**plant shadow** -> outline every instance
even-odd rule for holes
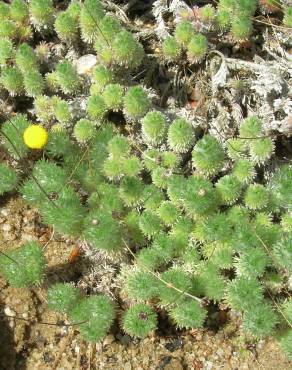
[[[14,370],[16,367],[17,354],[15,347],[13,330],[9,324],[9,319],[5,315],[4,310],[5,304],[0,300],[0,370]],[[24,367],[17,367],[20,370],[24,369]]]

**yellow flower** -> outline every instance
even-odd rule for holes
[[[31,125],[24,131],[23,138],[23,139],[25,143],[29,148],[34,149],[42,149],[46,144],[48,139],[48,135],[47,132],[42,126],[38,125]]]

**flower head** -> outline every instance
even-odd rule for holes
[[[48,134],[47,132],[42,126],[38,125],[31,125],[24,131],[23,138],[23,139],[25,143],[29,148],[34,149],[41,149],[46,145],[48,138]]]

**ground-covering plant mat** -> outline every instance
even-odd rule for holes
[[[292,304],[291,295],[292,249],[291,42],[292,10],[290,1],[258,0],[183,1],[179,0],[131,1],[99,1],[95,0],[54,2],[50,0],[0,2],[0,138],[1,142],[0,189],[3,218],[3,239],[0,256],[0,272],[10,289],[21,289],[51,312],[58,312],[65,322],[61,327],[71,333],[79,332],[90,348],[114,333],[123,333],[134,341],[161,335],[166,331],[177,337],[186,330],[223,330],[224,324],[236,316],[238,335],[251,343],[258,343],[272,336],[290,360],[292,355]],[[29,212],[36,215],[35,234],[30,238],[24,216],[7,223],[7,201],[21,198],[26,202]],[[53,263],[55,244],[68,254],[66,262]],[[60,328],[60,322],[44,322],[39,316],[34,324]],[[9,321],[14,314],[7,305],[1,314]],[[13,317],[17,321],[31,322],[28,318]]]

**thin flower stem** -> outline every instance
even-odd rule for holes
[[[290,328],[292,328],[292,324],[283,312],[279,305],[278,304],[274,299],[271,294],[269,290],[267,288],[267,291],[270,297],[273,302],[273,303],[276,307],[277,310],[282,316],[287,323]]]
[[[18,265],[19,265],[19,262],[14,259],[2,251],[0,251],[0,255],[1,254],[12,261],[14,263]]]
[[[41,191],[46,197],[54,206],[54,207],[58,208],[57,206],[44,189],[40,184],[36,178],[32,173],[31,176],[33,180],[34,180],[36,184],[39,188]],[[1,134],[7,139],[13,148],[15,152],[19,158],[19,160],[21,160],[21,156],[13,142],[2,130],[0,130]]]
[[[152,271],[146,266],[141,264],[143,268],[145,268],[151,275],[155,277],[163,283],[169,288],[173,289],[180,293],[201,303],[203,302],[203,299],[201,299],[189,293],[183,291],[169,283],[163,279],[157,274]],[[135,255],[131,250],[123,238],[123,243],[124,243],[127,249],[136,261],[137,261],[137,257]]]

